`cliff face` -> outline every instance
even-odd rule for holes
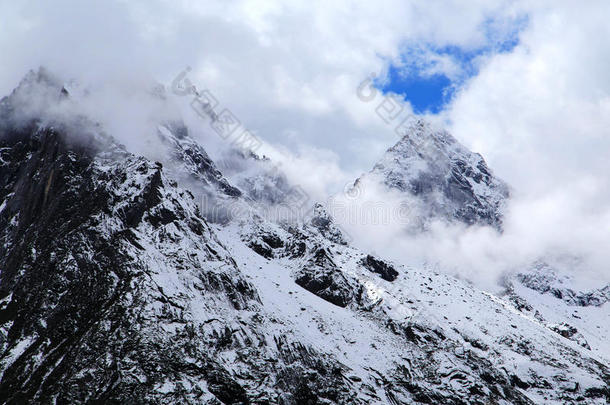
[[[214,238],[189,196],[164,176],[161,166],[117,149],[101,152],[68,143],[63,135],[52,129],[40,129],[28,138],[3,143],[2,185],[4,206],[0,219],[3,244],[0,264],[1,268],[3,375],[0,391],[8,402],[69,402],[91,400],[129,402],[164,396],[153,388],[171,379],[179,369],[186,375],[198,369],[222,376],[222,369],[208,364],[207,354],[194,363],[188,359],[189,342],[205,337],[194,334],[193,311],[186,297],[205,296],[211,312],[218,311],[236,318],[241,311],[257,305],[257,293],[240,275],[235,265]],[[220,323],[228,327],[233,320]]]

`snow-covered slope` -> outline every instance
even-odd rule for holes
[[[365,393],[373,386],[380,403],[457,403],[461,400],[486,403],[563,403],[577,398],[583,402],[604,403],[608,381],[608,358],[594,353],[553,331],[531,314],[518,312],[511,303],[448,276],[426,270],[402,266],[373,257],[352,247],[331,241],[310,225],[287,231],[270,224],[253,226],[249,221],[216,229],[220,239],[225,241],[237,263],[256,263],[247,274],[249,279],[257,288],[266,307],[272,308],[280,323],[299,332],[299,339],[305,339],[320,350],[339,353],[339,360],[356,375],[351,379],[360,384],[358,389]],[[258,235],[282,241],[277,247],[267,246],[272,253],[264,255],[235,243],[236,235],[245,242]]]
[[[11,99],[3,99],[0,141],[0,398],[3,403],[91,403],[316,404],[464,404],[606,403],[610,396],[609,358],[551,330],[548,324],[532,314],[517,310],[511,300],[493,296],[461,281],[421,268],[406,267],[352,247],[321,205],[315,206],[309,219],[297,225],[272,223],[257,211],[261,201],[230,183],[197,142],[178,124],[159,123],[159,133],[168,149],[168,161],[161,164],[128,152],[94,125],[69,126],[31,121],[16,127],[10,118],[15,109]],[[199,208],[191,187],[203,187],[207,194],[248,207],[222,222],[208,222]]]

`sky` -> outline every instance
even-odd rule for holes
[[[0,50],[4,56],[0,72],[0,94],[5,94],[13,88],[27,69],[43,65],[68,77],[102,81],[149,77],[166,83],[188,66],[193,67],[191,80],[201,88],[208,88],[250,128],[269,144],[287,147],[298,156],[322,149],[335,155],[333,163],[352,174],[367,170],[389,145],[397,141],[393,133],[375,114],[371,104],[363,103],[356,95],[357,86],[372,73],[397,73],[383,91],[408,92],[417,112],[426,111],[427,103],[438,104],[438,94],[421,104],[427,88],[450,95],[446,77],[454,86],[464,81],[476,55],[485,54],[499,43],[513,36],[517,26],[522,25],[523,11],[507,2],[447,2],[383,1],[378,4],[343,1],[293,1],[288,5],[275,1],[118,1],[86,3],[60,0],[52,5],[38,1],[2,1],[0,5]],[[398,77],[419,77],[415,83],[404,83]]]
[[[387,71],[376,83],[376,87],[385,94],[398,94],[411,105],[414,113],[420,115],[427,113],[437,114],[450,104],[456,91],[463,86],[466,81],[478,74],[478,61],[487,56],[511,52],[519,43],[519,33],[527,27],[527,14],[509,21],[509,31],[493,34],[493,20],[484,22],[482,29],[487,30],[486,35],[487,41],[471,48],[449,45],[438,47],[424,42],[406,46],[397,59],[387,61]]]
[[[604,0],[579,1],[402,1],[383,0],[375,2],[332,1],[159,1],[18,1],[0,0],[0,94],[8,94],[28,70],[42,65],[66,78],[73,78],[93,88],[118,88],[127,100],[130,86],[152,80],[168,84],[188,66],[190,80],[200,89],[208,89],[223,106],[230,109],[243,125],[264,142],[264,152],[277,161],[288,176],[317,200],[340,191],[362,173],[368,171],[388,147],[398,140],[392,125],[378,115],[378,106],[387,96],[396,101],[402,117],[417,114],[449,130],[462,144],[483,155],[494,172],[512,186],[514,199],[509,220],[508,244],[477,235],[469,241],[451,239],[461,246],[478,245],[485,256],[488,244],[500,245],[504,252],[527,250],[525,244],[545,248],[577,244],[582,250],[597,252],[597,273],[605,276],[604,255],[599,254],[610,237],[610,74],[610,3]],[[140,129],[126,124],[137,100],[120,104],[110,91],[97,110],[113,129],[137,145]]]

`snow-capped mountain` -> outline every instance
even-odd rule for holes
[[[494,176],[481,155],[468,150],[446,131],[436,129],[424,120],[418,119],[403,127],[402,132],[403,137],[393,146],[388,149],[380,161],[376,163],[371,171],[355,181],[354,187],[358,187],[365,180],[371,180],[404,194],[425,227],[427,219],[437,219],[462,222],[469,225],[476,224],[491,225],[500,230],[502,225],[502,209],[509,194],[509,188],[503,181]]]
[[[181,123],[159,123],[158,135],[167,149],[166,161],[156,162],[128,151],[98,126],[82,118],[70,123],[14,119],[29,85],[43,85],[59,104],[70,92],[34,73],[11,95],[0,102],[0,399],[2,403],[86,403],[295,404],[473,404],[606,403],[610,397],[610,360],[606,353],[590,350],[580,342],[551,329],[548,322],[527,311],[518,311],[509,297],[497,297],[446,275],[393,262],[353,247],[321,204],[315,204],[310,217],[297,225],[273,222],[257,210],[265,200],[227,179],[241,178],[240,184],[259,184],[235,173],[227,177]],[[433,190],[447,190],[445,197],[455,218],[499,225],[495,202],[506,196],[506,187],[491,176],[484,163],[445,138],[447,149],[459,153],[466,167],[454,160],[453,177],[426,177]],[[222,221],[209,221],[194,196],[201,190],[217,199],[245,207]],[[476,162],[479,172],[467,170]],[[262,181],[270,189],[274,182]]]

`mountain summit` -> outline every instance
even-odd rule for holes
[[[495,177],[480,154],[469,151],[445,130],[437,130],[423,120],[417,119],[403,130],[403,136],[395,145],[388,149],[382,158],[375,165],[370,173],[364,175],[392,190],[396,190],[418,203],[417,215],[424,218],[457,221],[470,225],[489,225],[501,230],[502,222],[502,209],[505,201],[509,196],[509,187],[500,179]],[[362,180],[358,179],[356,185]]]

